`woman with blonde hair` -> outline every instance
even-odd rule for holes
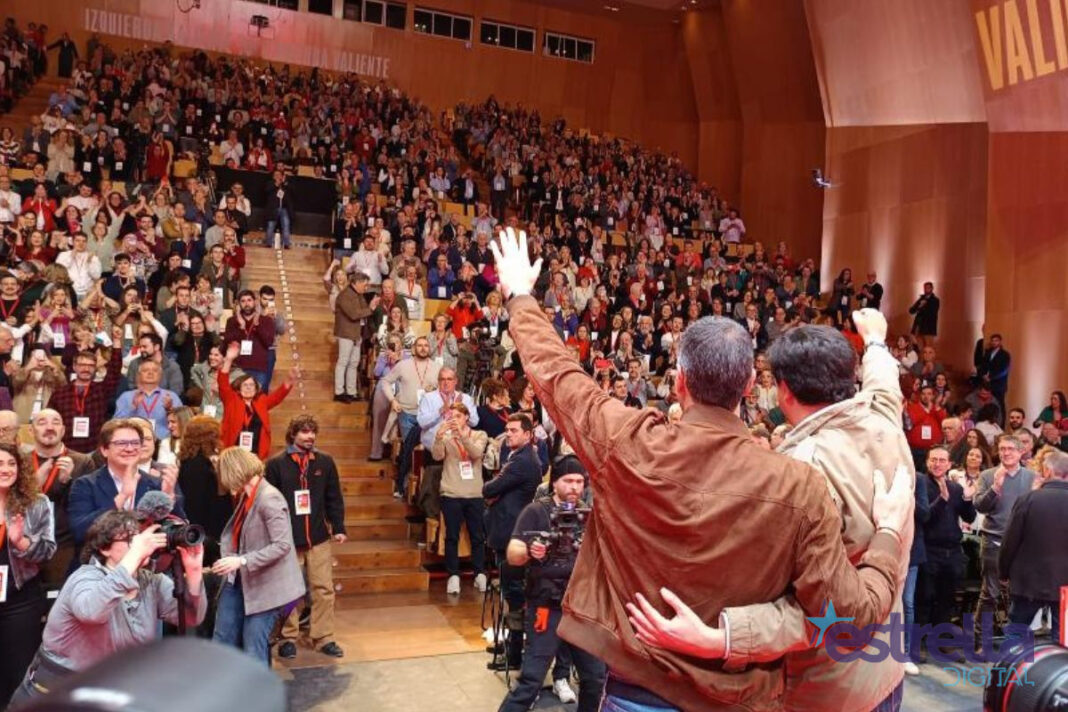
[[[53,556],[56,550],[52,512],[48,498],[40,493],[34,472],[23,459],[15,445],[0,443],[0,566],[8,573],[0,582],[3,601],[0,605],[0,650],[5,651],[0,658],[0,708],[6,707],[34,656],[41,639],[41,620],[46,604],[44,589],[38,577],[39,567]]]
[[[240,648],[253,657],[270,666],[270,634],[286,608],[304,595],[306,588],[294,545],[288,505],[284,496],[263,478],[264,464],[258,456],[239,447],[229,447],[221,452],[218,459],[218,476],[221,487],[237,498],[233,514],[223,529],[220,539],[220,557],[211,568],[212,573],[225,577],[218,603],[213,640]]]

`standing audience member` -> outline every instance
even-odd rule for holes
[[[533,445],[533,425],[527,414],[512,414],[508,419],[505,429],[505,442],[508,447],[507,458],[502,460],[500,473],[482,487],[482,494],[489,508],[485,520],[488,544],[495,552],[500,570],[500,583],[503,597],[508,606],[509,615],[514,618],[521,618],[524,603],[523,570],[508,563],[507,550],[520,513],[532,500],[542,479],[544,470]],[[518,669],[522,653],[522,637],[513,634],[508,640],[508,665]],[[512,622],[511,629],[518,629]]]
[[[925,282],[923,286],[923,292],[909,309],[909,313],[914,315],[911,333],[925,344],[929,341],[933,341],[937,335],[938,319],[940,304],[940,300],[934,293],[934,286],[932,282]]]
[[[1022,448],[1018,437],[1003,434],[996,443],[1001,465],[984,471],[980,477],[973,500],[975,509],[984,515],[980,532],[981,587],[975,614],[975,639],[977,647],[981,645],[981,618],[984,614],[993,616],[995,630],[1005,621],[1008,612],[1009,590],[999,574],[999,555],[1014,506],[1017,500],[1032,490],[1036,474],[1032,471],[1020,466]]]
[[[403,498],[411,465],[412,453],[421,440],[418,419],[420,401],[424,395],[436,387],[440,368],[430,357],[428,339],[420,337],[415,341],[412,358],[399,361],[383,380],[385,392],[390,401],[390,408],[396,413],[402,444],[398,459],[394,498]]]
[[[68,498],[73,481],[90,470],[92,461],[89,456],[68,449],[63,443],[65,433],[62,418],[58,412],[45,408],[32,418],[30,423],[33,436],[33,446],[24,446],[21,453],[28,461],[39,490],[51,500],[56,550],[52,557],[41,565],[41,581],[50,588],[58,590],[63,582],[76,553],[68,516]]]
[[[213,640],[240,648],[253,658],[270,666],[270,635],[286,607],[303,596],[306,590],[296,556],[286,498],[263,477],[265,467],[259,457],[241,447],[230,447],[220,453],[218,466],[219,482],[232,496],[237,497],[233,515],[224,527],[220,543],[222,556],[211,567],[212,572],[224,578],[218,604]]]
[[[271,450],[271,433],[269,411],[278,405],[287,397],[299,375],[299,367],[293,366],[286,380],[279,389],[268,394],[262,392],[254,377],[247,372],[230,382],[230,371],[238,352],[238,344],[231,342],[217,376],[219,395],[223,403],[222,442],[224,447],[237,446],[256,454],[262,459],[269,457]]]
[[[957,585],[964,573],[965,555],[961,544],[962,538],[961,521],[969,523],[975,521],[976,512],[972,502],[975,491],[975,484],[957,482],[949,477],[950,458],[948,448],[936,445],[928,451],[926,473],[929,514],[923,528],[926,551],[926,562],[923,567],[920,599],[926,615],[920,616],[920,622],[935,625],[949,623],[955,606]]]
[[[102,514],[111,510],[132,511],[147,491],[162,491],[175,499],[174,513],[183,518],[185,514],[181,501],[176,497],[176,478],[159,477],[143,474],[139,468],[145,438],[137,420],[128,418],[117,418],[106,422],[100,433],[100,448],[105,460],[104,466],[73,481],[68,502],[70,523],[76,547],[80,547],[85,541],[93,522]]]
[[[484,592],[487,585],[485,562],[485,539],[483,519],[484,501],[482,497],[482,458],[489,439],[484,431],[470,429],[468,407],[460,401],[453,401],[435,434],[430,454],[437,460],[444,461],[440,487],[441,511],[445,521],[445,550],[446,570],[449,575],[445,592],[451,595],[460,594],[459,558],[458,551],[461,527],[466,525],[470,541],[472,565],[475,572],[475,589]]]
[[[340,545],[346,542],[344,501],[336,465],[331,456],[315,448],[319,425],[314,415],[305,414],[293,417],[286,430],[286,450],[268,460],[264,477],[293,505],[289,512],[298,566],[303,570],[311,595],[310,634],[313,649],[334,658],[343,657],[343,651],[334,639],[334,588],[332,568],[334,564],[332,541]],[[296,656],[296,642],[299,632],[299,610],[294,610],[286,619],[281,632],[282,642],[278,649],[279,658],[290,659]]]
[[[1061,630],[1060,607],[1063,587],[1068,586],[1068,553],[1065,548],[1068,532],[1068,454],[1052,451],[1043,462],[1045,481],[1042,486],[1020,496],[1013,507],[998,557],[999,577],[1007,581],[1011,596],[1009,623],[1029,625],[1039,610],[1046,607],[1051,608],[1052,636],[1056,642]]]
[[[348,403],[360,400],[358,377],[361,352],[360,347],[367,324],[367,320],[378,306],[379,296],[374,296],[368,301],[366,297],[370,279],[364,272],[356,272],[347,288],[339,292],[335,302],[334,319],[334,335],[338,342],[338,356],[334,372],[334,401]]]
[[[41,568],[55,553],[56,547],[52,514],[47,497],[41,494],[33,473],[15,447],[5,444],[0,446],[0,574],[0,651],[0,708],[5,708],[18,687],[41,641],[40,621],[46,607],[45,593],[39,573]]]

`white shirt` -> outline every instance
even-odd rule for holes
[[[87,251],[78,253],[72,250],[61,252],[56,259],[56,263],[66,268],[71,279],[74,290],[79,297],[84,297],[92,288],[95,281],[100,279],[102,271],[100,260],[96,255]]]
[[[0,207],[0,223],[12,223],[21,214],[22,204],[22,200],[19,194],[12,190],[4,191],[0,189],[0,201],[5,201],[8,203],[7,207]]]

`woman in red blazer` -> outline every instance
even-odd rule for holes
[[[271,433],[269,411],[283,401],[291,390],[294,382],[299,376],[299,369],[295,365],[290,371],[285,381],[280,388],[268,394],[260,392],[259,386],[251,376],[243,375],[231,384],[229,375],[233,361],[238,357],[240,346],[238,342],[231,342],[218,374],[219,395],[223,405],[223,416],[221,426],[221,438],[223,447],[239,446],[257,454],[261,459],[266,460],[271,452]]]

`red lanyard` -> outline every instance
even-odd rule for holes
[[[88,397],[91,384],[86,386],[85,387],[81,397],[79,400],[78,387],[75,383],[73,395],[75,404],[75,408],[78,416],[84,416]]]
[[[60,455],[55,458],[48,476],[42,488],[42,492],[46,494],[49,492],[59,471],[59,467],[57,463],[58,458],[66,455],[66,448],[64,448]],[[33,469],[35,473],[40,468],[40,463],[38,454],[35,450],[32,454]]]
[[[493,411],[494,413],[502,422],[507,423],[510,416],[507,408],[503,408],[498,411]]]
[[[414,280],[410,279],[407,280],[408,286],[408,295],[410,296],[414,295],[414,284],[415,284]]]
[[[246,410],[244,418],[243,429],[247,430],[251,424],[255,415],[251,402],[244,405]]]
[[[195,336],[193,341],[194,353],[194,364],[201,362],[199,356],[200,351],[199,344],[199,340]]]
[[[0,521],[0,550],[5,546],[7,542],[6,531],[7,526],[5,521]]]
[[[442,356],[444,347],[447,339],[447,335],[443,334],[437,337],[439,340],[437,346],[437,351],[439,356]]]
[[[0,300],[0,313],[5,320],[13,316],[18,306],[19,301],[17,297],[13,302],[9,309],[7,305],[9,300]]]
[[[469,457],[465,448],[462,444],[458,435],[454,440],[459,456],[462,461],[469,461]]]
[[[145,405],[147,398],[143,398],[140,406],[145,413],[148,418],[151,419],[151,414],[154,410],[158,402],[162,395],[162,391],[156,393],[156,395],[151,401],[150,405],[146,408]]]
[[[235,518],[232,533],[232,547],[235,553],[239,550],[240,536],[241,530],[255,499],[262,478],[256,484],[251,493],[247,494],[239,504]]]

